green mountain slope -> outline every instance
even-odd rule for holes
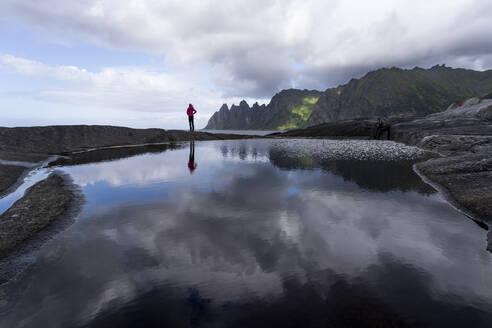
[[[435,66],[429,69],[416,68],[409,70],[395,68],[378,70],[370,72],[360,79],[353,79],[348,83],[337,88],[327,89],[319,99],[315,106],[307,124],[312,125],[332,121],[359,117],[376,116],[383,117],[396,114],[410,114],[425,115],[443,110],[451,104],[459,100],[487,93],[492,91],[492,70],[483,72],[463,69],[455,69],[443,66]]]
[[[287,129],[306,126],[307,121],[311,114],[318,99],[323,93],[315,90],[307,90],[290,89],[283,90],[275,95],[267,106],[263,105],[259,106],[256,102],[251,108],[243,99],[238,106],[232,105],[230,110],[225,103],[218,112],[214,113],[207,123],[206,129]]]

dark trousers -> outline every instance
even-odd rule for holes
[[[194,131],[194,117],[192,116],[188,116],[189,118],[190,131]]]

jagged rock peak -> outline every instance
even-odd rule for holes
[[[228,111],[229,109],[227,104],[223,104],[219,110],[220,111]]]
[[[249,108],[249,104],[244,100],[243,100],[239,103],[239,107],[245,107]]]

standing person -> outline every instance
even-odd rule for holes
[[[380,119],[382,118],[378,118],[377,121],[376,126],[376,130],[375,139],[379,140],[383,133],[386,132],[387,132],[387,140],[390,140],[390,128],[391,128],[390,124],[385,123]]]
[[[383,123],[380,117],[378,117],[377,120],[376,124],[376,128],[375,139],[378,140],[379,140],[382,133],[383,125]]]
[[[192,104],[189,104],[189,106],[187,110],[187,114],[189,119],[190,131],[190,132],[194,132],[194,115],[197,111],[194,108]]]

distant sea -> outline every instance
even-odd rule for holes
[[[258,135],[262,136],[273,133],[277,132],[281,132],[283,131],[275,130],[220,130],[204,129],[198,131],[202,132],[217,133],[232,134],[253,135]]]

